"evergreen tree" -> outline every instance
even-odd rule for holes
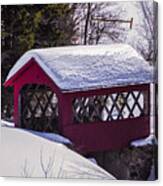
[[[2,65],[1,84],[3,84],[8,73],[11,68],[20,56],[28,50],[34,48],[39,48],[69,45],[71,44],[71,39],[74,35],[76,31],[75,28],[76,22],[74,18],[75,5],[71,4],[51,4],[47,5],[3,5],[1,8],[1,29],[2,31],[1,36],[1,40],[2,60],[1,58]],[[2,85],[2,113],[4,107],[8,100],[7,95],[4,96],[4,89]]]

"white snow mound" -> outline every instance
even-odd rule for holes
[[[141,139],[136,140],[131,142],[131,146],[138,147],[140,147],[148,145],[153,145],[158,143],[156,138],[154,134],[150,134],[147,138]]]
[[[15,126],[14,122],[12,122],[1,119],[1,126],[14,127],[15,127]]]
[[[67,144],[72,145],[74,144],[67,138],[58,134],[45,132],[40,132],[32,130],[26,130],[26,131],[38,136],[49,140],[52,141],[59,143],[65,144],[69,145]]]
[[[47,140],[32,134],[24,130],[15,128],[7,127],[1,127],[0,153],[0,176],[25,177],[62,178],[74,178],[97,179],[115,179],[113,176],[95,164],[91,162],[85,158],[76,153],[72,151],[62,144],[61,144]]]

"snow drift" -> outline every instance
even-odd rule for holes
[[[54,142],[44,139],[24,130],[10,127],[6,127],[2,126],[1,129],[0,157],[0,175],[3,176],[28,177],[47,177],[54,178],[80,178],[103,179],[115,179],[113,176],[102,169],[95,164],[76,153],[70,150],[62,144]]]

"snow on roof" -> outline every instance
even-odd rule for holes
[[[34,49],[27,52],[20,58],[8,74],[7,81],[33,57],[36,61],[42,68],[45,72],[56,84],[61,90],[66,90],[70,91],[78,89],[88,89],[98,87],[109,87],[123,85],[137,84],[148,83],[153,82],[153,69],[132,47],[126,44],[113,44],[109,45],[82,46],[59,47],[42,49]]]

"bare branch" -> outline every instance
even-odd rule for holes
[[[21,176],[27,178],[31,177],[33,172],[29,167],[29,165],[27,159],[25,159],[24,164],[21,168],[22,169],[21,174]]]
[[[54,153],[50,156],[49,157],[48,162],[44,162],[43,157],[43,149],[41,149],[40,152],[40,162],[41,168],[44,174],[45,178],[48,178],[48,176],[51,171],[54,164],[54,159],[55,155],[54,157],[55,153]]]
[[[90,17],[91,3],[88,3],[87,6],[88,7],[87,10],[86,20],[85,24],[84,37],[84,45],[88,44],[87,43],[88,27]]]

